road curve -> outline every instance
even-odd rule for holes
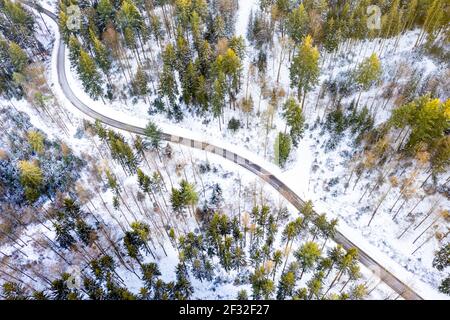
[[[193,148],[207,151],[220,156],[239,165],[253,173],[275,188],[280,194],[296,208],[300,211],[303,207],[305,203],[297,194],[275,176],[260,166],[243,157],[220,147],[203,142],[169,134],[163,133],[161,138],[166,141],[183,145]],[[61,87],[66,97],[75,107],[88,116],[105,124],[118,129],[141,135],[144,135],[144,128],[132,125],[112,119],[90,108],[80,100],[76,96],[69,85],[65,71],[65,53],[66,47],[61,38],[58,44],[57,66],[58,78]],[[406,300],[423,300],[423,298],[411,288],[391,273],[375,260],[353,243],[341,233],[337,232],[333,239],[337,243],[343,246],[344,249],[357,248],[359,253],[358,260],[365,266],[372,270],[376,270],[380,279]],[[23,1],[23,3],[34,8],[48,16],[52,19],[57,22],[58,18],[55,14],[33,3]]]

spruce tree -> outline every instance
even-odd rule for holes
[[[382,73],[382,69],[380,60],[374,52],[371,56],[365,59],[358,65],[355,76],[356,83],[360,85],[360,92],[357,101],[358,105],[361,95],[362,91],[368,90],[376,81],[378,81]]]
[[[307,242],[301,246],[294,254],[302,269],[301,273],[300,278],[301,279],[305,271],[313,269],[317,263],[321,256],[321,251],[317,243],[313,242]]]
[[[450,266],[450,243],[445,244],[440,250],[436,252],[435,256],[432,263],[433,267],[440,271],[442,271],[446,268]]]
[[[309,16],[302,2],[298,7],[294,9],[288,14],[287,23],[287,28],[289,35],[295,42],[297,44],[301,43],[306,35],[308,34],[309,30]]]
[[[151,148],[157,151],[160,150],[161,146],[162,137],[162,133],[161,131],[156,124],[150,121],[149,122],[145,129],[145,135],[146,137],[149,141]]]
[[[148,77],[144,70],[141,69],[143,68],[138,68],[131,85],[132,85],[132,93],[136,96],[141,97],[145,97],[149,93],[148,82]]]
[[[279,300],[284,300],[287,298],[291,297],[294,293],[295,286],[296,282],[296,276],[294,272],[290,271],[282,274],[278,285],[277,294],[276,298]]]
[[[276,138],[274,146],[274,155],[276,164],[280,166],[280,167],[284,167],[289,156],[291,151],[291,147],[292,141],[289,135],[279,132]]]
[[[306,95],[317,83],[320,71],[319,64],[319,52],[317,48],[313,46],[313,42],[312,37],[308,35],[303,40],[298,50],[298,52],[292,61],[290,68],[290,73],[291,87],[297,89],[299,101],[302,98],[302,110],[304,107]]]
[[[97,99],[102,96],[101,77],[96,68],[94,60],[90,57],[88,53],[82,49],[80,49],[80,55],[79,59],[78,72],[84,88],[87,93],[94,99]]]
[[[4,282],[2,285],[2,290],[4,299],[7,300],[28,300],[29,298],[25,288],[20,284],[13,282]]]
[[[294,98],[290,97],[283,106],[283,116],[285,119],[287,124],[290,128],[290,136],[293,144],[296,148],[298,145],[298,143],[302,136],[304,128],[304,122],[305,122],[303,114],[301,108],[297,103]]]
[[[28,63],[28,57],[26,53],[17,43],[13,42],[12,41],[9,45],[9,49],[8,49],[10,60],[14,68],[15,72],[19,73],[23,73],[24,70]]]

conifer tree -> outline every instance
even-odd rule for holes
[[[40,194],[40,190],[42,186],[43,182],[43,174],[41,170],[37,164],[32,161],[20,161],[18,165],[20,172],[20,178],[21,182],[25,189],[25,195],[27,199],[31,202],[33,202],[37,200]]]
[[[101,85],[101,79],[100,75],[97,70],[94,60],[90,57],[88,53],[82,49],[80,49],[80,55],[79,59],[78,72],[84,88],[87,93],[94,99],[102,98],[102,93],[103,93]]]
[[[448,128],[448,122],[450,119],[450,99],[442,103],[439,99],[433,99],[428,96],[423,96],[394,110],[389,123],[396,128],[404,128],[409,127],[411,132],[405,145],[401,146],[405,151],[411,155],[418,151],[421,148],[426,147],[430,152],[434,152],[436,146],[440,145],[441,148],[445,148],[445,143],[441,145],[445,132]],[[443,155],[442,159],[445,159],[445,151]]]
[[[435,256],[433,260],[433,267],[440,271],[442,271],[446,268],[450,266],[450,243],[445,244],[440,250],[435,253]]]
[[[284,300],[289,297],[291,297],[294,293],[296,281],[296,277],[294,272],[290,271],[289,272],[283,273],[281,276],[278,286],[277,293],[277,297],[275,297],[279,300]]]
[[[401,30],[401,23],[400,0],[394,0],[391,4],[388,12],[384,18],[382,29],[383,36],[386,37],[391,37],[397,35]]]
[[[371,56],[365,59],[361,62],[357,68],[356,72],[355,77],[356,82],[360,85],[360,90],[359,95],[357,100],[357,104],[359,104],[360,96],[361,98],[362,91],[368,90],[376,81],[378,81],[382,73],[382,69],[380,61],[374,52]]]
[[[156,124],[150,121],[149,122],[145,129],[145,135],[146,137],[149,141],[151,148],[157,151],[159,151],[161,147],[162,133],[161,131]]]
[[[189,300],[192,295],[194,291],[194,288],[193,288],[188,275],[187,271],[185,267],[182,263],[177,264],[176,273],[176,283],[174,288],[175,292],[175,298],[178,300]]]
[[[287,100],[283,106],[283,116],[286,120],[286,124],[290,127],[290,136],[292,140],[293,145],[297,148],[299,140],[302,136],[304,128],[304,124],[305,120],[300,107],[297,103],[292,97]]]
[[[12,41],[9,45],[9,49],[8,50],[10,59],[12,64],[14,68],[16,73],[22,73],[27,65],[28,63],[28,57],[26,53],[17,43],[13,42]]]
[[[304,107],[306,94],[317,84],[320,70],[319,65],[319,52],[317,48],[313,46],[313,42],[312,37],[308,35],[303,40],[296,55],[292,61],[290,69],[290,73],[291,87],[297,89],[299,101],[302,98],[302,110]]]
[[[220,117],[222,116],[223,110],[225,106],[225,92],[226,88],[225,79],[224,73],[220,72],[217,78],[214,82],[213,86],[213,90],[211,100],[211,106],[212,112],[214,117],[218,119],[219,125],[220,130],[221,128],[221,121]]]
[[[2,285],[3,298],[4,296],[5,300],[28,300],[29,298],[25,288],[20,284],[13,282],[4,282]]]
[[[289,35],[295,42],[297,44],[301,43],[306,35],[308,34],[309,28],[309,18],[303,3],[301,3],[298,7],[294,9],[288,14],[287,23],[287,28]]]
[[[99,19],[100,30],[101,30],[105,29],[107,24],[114,19],[114,8],[110,0],[99,0],[97,7],[97,11]]]
[[[54,300],[80,300],[81,298],[79,290],[74,288],[70,288],[69,286],[71,275],[68,273],[63,273],[59,279],[52,281],[50,288],[51,293]]]
[[[447,276],[441,283],[439,286],[439,291],[445,294],[450,295],[450,276]]]
[[[244,300],[248,300],[249,298],[248,299],[248,294],[246,290],[244,289],[240,289],[238,293],[237,300],[244,301]]]
[[[94,57],[96,62],[99,67],[103,72],[105,74],[109,82],[109,75],[112,64],[110,53],[106,46],[98,39],[92,30],[90,30],[91,40],[93,44],[93,48],[95,55]]]
[[[72,67],[77,67],[79,62],[80,56],[80,54],[82,47],[78,39],[74,36],[70,36],[68,44],[69,48],[69,58]]]
[[[148,82],[148,77],[146,73],[139,67],[136,73],[132,82],[132,90],[133,94],[139,97],[145,97],[149,93]]]
[[[300,278],[301,279],[305,271],[313,269],[321,256],[321,251],[317,243],[313,242],[307,242],[301,246],[294,254],[302,269],[301,273]]]
[[[279,132],[276,138],[274,146],[274,153],[275,161],[279,166],[284,167],[289,156],[291,151],[291,147],[292,141],[289,135]]]
[[[27,134],[28,141],[34,152],[41,154],[44,152],[44,139],[43,135],[38,132],[39,131],[29,130]]]
[[[253,298],[256,300],[264,299],[267,300],[271,297],[275,289],[274,284],[272,280],[268,278],[267,270],[262,266],[255,269],[254,273],[251,275],[250,280],[252,285],[253,293]]]
[[[194,185],[191,184],[185,180],[182,180],[180,184],[182,196],[186,205],[190,205],[192,208],[192,214],[195,214],[195,206],[198,202],[198,195],[195,189]]]

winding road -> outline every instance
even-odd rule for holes
[[[259,177],[275,188],[280,194],[296,208],[300,211],[305,203],[298,195],[274,175],[255,163],[237,154],[223,148],[203,142],[170,134],[162,133],[162,139],[166,141],[183,145],[197,149],[204,150],[220,156],[241,166]],[[141,135],[144,135],[144,128],[132,125],[112,119],[105,115],[97,112],[89,107],[76,96],[69,85],[65,71],[66,70],[65,63],[66,63],[65,54],[66,47],[61,38],[58,44],[57,64],[58,80],[63,92],[69,101],[78,109],[86,115],[107,125],[118,129]],[[338,244],[342,245],[344,249],[357,248],[359,253],[358,258],[362,264],[372,270],[376,270],[380,279],[406,300],[423,300],[423,298],[405,283],[399,279],[374,259],[352,242],[344,235],[339,230],[332,239]],[[57,22],[58,18],[55,14],[36,4],[25,1],[21,1],[25,4],[34,8]]]

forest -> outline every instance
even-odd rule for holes
[[[346,248],[337,241],[339,234],[366,241],[358,247],[376,257],[385,268],[394,264],[425,285],[406,284],[423,295],[447,299],[450,292],[449,204],[450,198],[449,2],[442,0],[245,0],[68,0],[24,1],[0,0],[0,297],[5,300],[184,300],[194,299],[321,300],[404,299],[407,293],[395,291],[385,278],[361,263],[359,248]],[[255,163],[263,163],[305,201],[300,208],[266,180],[216,155],[167,140],[168,133],[186,134],[196,130],[207,142],[222,143],[236,154],[245,151]],[[59,87],[59,72],[69,73],[67,82],[77,97],[96,112],[125,122],[134,117],[143,128],[143,134],[127,131],[77,113]],[[59,38],[66,49],[67,69],[53,71]],[[371,5],[380,11],[379,22],[367,11]],[[45,11],[56,14],[56,23]]]

